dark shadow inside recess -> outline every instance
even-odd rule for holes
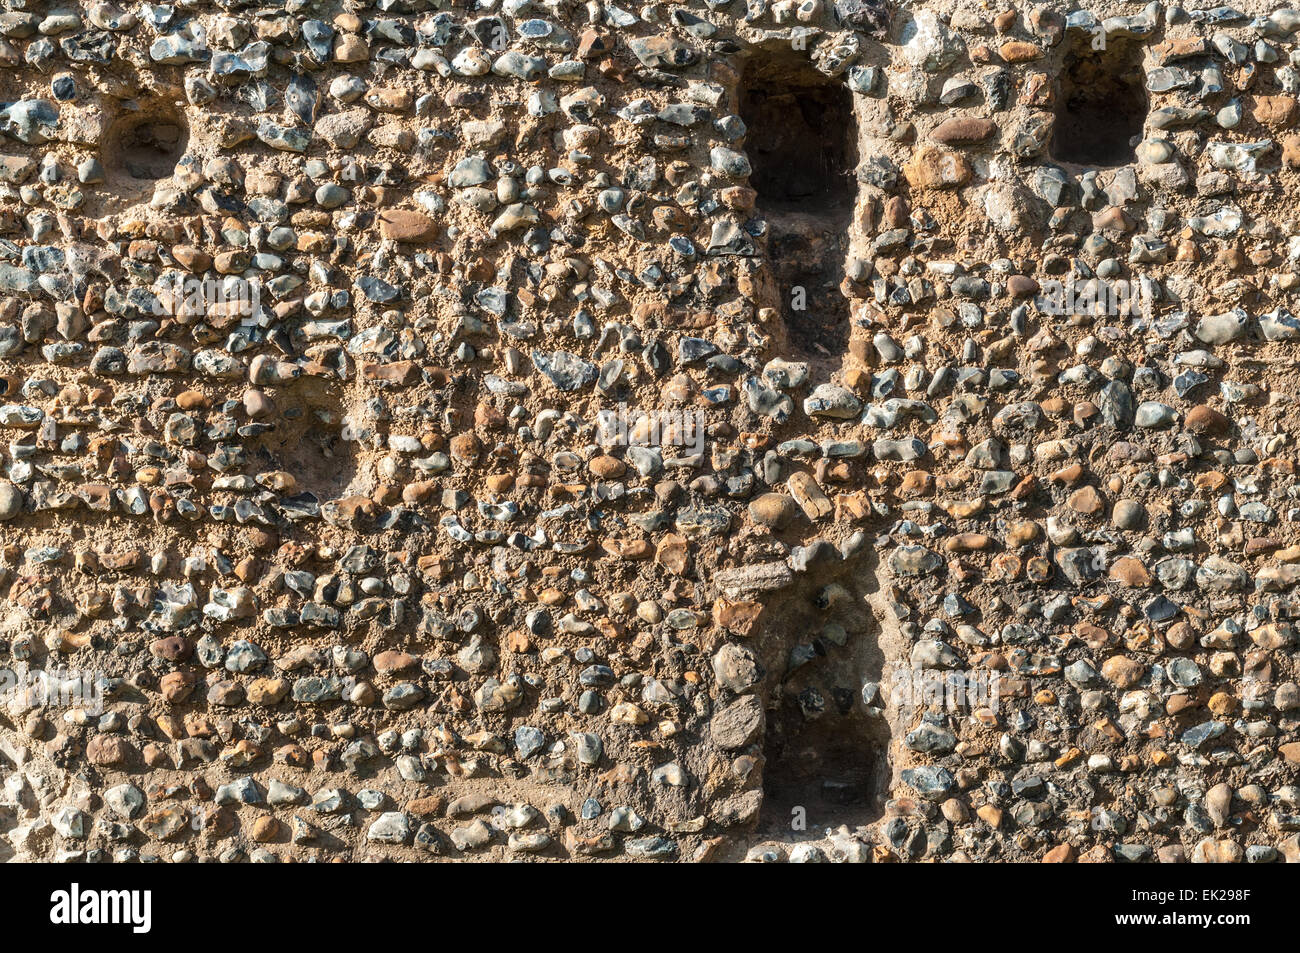
[[[1059,79],[1051,154],[1057,161],[1091,167],[1114,167],[1134,161],[1136,146],[1140,139],[1148,109],[1141,46],[1131,41],[1112,38],[1103,49],[1093,49],[1091,38],[1085,38],[1067,51]]]
[[[169,122],[143,122],[124,131],[121,143],[121,158],[123,166],[131,177],[139,179],[156,179],[170,176],[183,151],[184,131],[180,124]]]
[[[879,816],[883,790],[888,778],[887,748],[889,735],[882,721],[872,721],[860,713],[833,713],[822,716],[816,723],[798,725],[796,714],[776,715],[769,722],[764,747],[768,759],[764,767],[764,796],[760,829],[774,834],[789,828],[796,809],[803,808],[810,831],[845,823],[868,824]]]
[[[188,128],[177,113],[149,109],[123,116],[114,124],[105,140],[104,163],[107,170],[119,180],[133,180],[142,183],[169,177],[184,154],[188,144]]]
[[[890,714],[880,713],[890,660],[897,661],[905,650],[896,626],[880,613],[885,604],[880,588],[878,556],[867,551],[837,566],[828,564],[797,583],[766,608],[751,642],[763,666],[776,681],[768,695],[763,743],[763,797],[758,826],[758,835],[797,840],[818,837],[826,827],[868,825],[881,818],[893,771]],[[868,682],[882,686],[869,704],[862,692]]]
[[[746,147],[753,169],[749,184],[757,191],[759,207],[765,211],[825,212],[846,222],[850,219],[855,188],[852,174],[856,163],[856,139],[850,92],[842,81],[824,76],[811,66],[805,57],[790,55],[758,55],[747,63],[742,78],[740,114],[748,129]]]
[[[757,208],[767,220],[770,232],[768,251],[791,347],[803,356],[839,357],[847,348],[849,333],[849,303],[840,290],[856,193],[857,138],[851,95],[843,81],[820,74],[801,54],[763,51],[750,59],[743,70],[739,99],[740,114],[746,126],[746,151],[752,167],[750,186],[755,189]]]

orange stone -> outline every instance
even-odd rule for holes
[[[971,179],[972,169],[969,162],[960,155],[933,146],[920,146],[914,151],[912,159],[903,167],[904,176],[912,187],[925,190],[955,188],[965,185]]]
[[[1077,512],[1086,515],[1093,515],[1099,512],[1103,507],[1104,503],[1100,495],[1093,486],[1084,486],[1069,496],[1068,505]]]
[[[423,213],[411,210],[385,209],[378,215],[381,237],[386,240],[415,244],[428,244],[438,237],[439,227],[435,221]]]
[[[1109,569],[1109,577],[1124,586],[1134,588],[1145,588],[1151,585],[1151,577],[1149,572],[1139,559],[1132,557],[1123,557],[1116,560]]]
[[[993,120],[973,117],[954,117],[944,121],[930,133],[930,139],[945,145],[957,145],[977,143],[986,139],[996,131],[997,125]]]
[[[1254,106],[1251,113],[1253,118],[1262,125],[1278,128],[1285,128],[1294,124],[1297,112],[1297,103],[1293,97],[1284,95],[1255,97]]]
[[[749,601],[734,601],[721,598],[714,603],[712,613],[714,623],[741,636],[747,636],[764,608],[761,603]]]
[[[1068,844],[1060,844],[1050,849],[1044,856],[1042,860],[1043,863],[1069,863],[1074,862],[1076,856],[1076,852],[1073,846]]]
[[[1187,430],[1196,434],[1224,434],[1229,428],[1232,422],[1225,415],[1205,405],[1197,405],[1188,412],[1185,424]]]
[[[1116,655],[1110,658],[1101,666],[1101,675],[1119,688],[1128,688],[1138,683],[1145,673],[1145,666],[1141,663],[1125,656]]]
[[[1024,41],[1017,41],[1013,40],[1002,45],[999,50],[999,54],[1003,60],[1009,63],[1021,63],[1039,59],[1042,55],[1042,51],[1037,45]]]
[[[685,538],[676,534],[667,534],[658,544],[655,554],[655,561],[676,575],[684,575],[688,566],[689,554],[688,544]]]

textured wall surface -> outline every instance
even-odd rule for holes
[[[1109,2],[1092,6],[736,0],[644,5],[560,0],[75,4],[4,1],[0,15],[0,767],[0,858],[55,860],[665,860],[1271,861],[1300,859],[1295,604],[1300,573],[1294,397],[1300,322],[1287,311],[1297,289],[1300,11]],[[915,691],[936,673],[967,693]],[[649,442],[643,412],[672,417]]]

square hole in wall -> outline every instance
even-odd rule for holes
[[[801,358],[838,359],[847,347],[850,327],[848,301],[840,290],[856,198],[857,130],[851,95],[842,78],[831,78],[815,70],[806,56],[787,50],[759,50],[748,60],[741,77],[739,112],[747,128],[745,147],[752,169],[749,182],[756,192],[756,203],[769,225],[768,254],[781,303],[790,349]]]
[[[824,76],[797,54],[762,54],[752,57],[743,72],[739,112],[747,127],[746,150],[753,168],[749,183],[757,192],[758,203],[765,211],[798,210],[802,211],[829,210],[847,220],[851,215],[855,187],[853,173],[856,162],[856,135],[850,93],[843,81]]]
[[[1091,39],[1085,39],[1067,51],[1059,81],[1051,154],[1057,161],[1091,167],[1114,167],[1134,161],[1136,146],[1141,138],[1148,109],[1141,45],[1129,40],[1113,40],[1095,50]]]

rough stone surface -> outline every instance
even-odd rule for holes
[[[0,18],[0,479],[0,668],[54,677],[55,697],[8,691],[0,702],[0,858],[72,861],[565,859],[866,861],[1295,860],[1300,732],[1295,626],[1300,571],[1296,447],[1298,235],[1297,14],[1257,4],[1190,11],[1157,3],[994,10],[969,3],[773,2],[453,4],[444,0],[219,5],[10,3]],[[1075,161],[1063,131],[1092,85],[1137,81],[1135,140],[1104,116],[1089,127],[1115,161]],[[914,691],[923,672],[997,688],[953,703]]]

